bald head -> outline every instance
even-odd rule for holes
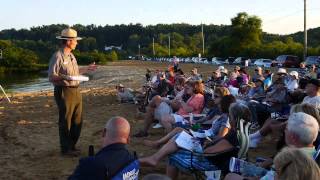
[[[118,117],[113,117],[106,123],[105,130],[105,134],[104,138],[105,144],[114,143],[116,142],[121,143],[128,143],[128,140],[130,132],[130,125],[128,121],[125,118],[117,116]]]

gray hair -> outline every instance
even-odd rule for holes
[[[130,125],[128,121],[124,118],[119,116],[115,116],[108,120],[108,121],[105,126],[106,132],[109,137],[114,139],[121,138],[125,138],[125,136],[128,136],[130,132]]]
[[[230,116],[232,120],[237,121],[241,119],[245,120],[246,122],[250,122],[251,120],[251,113],[247,105],[244,104],[240,102],[234,102],[236,103],[232,103],[229,108],[229,116]]]
[[[316,119],[312,116],[302,112],[297,112],[299,113],[294,113],[289,116],[287,127],[288,131],[293,133],[297,135],[299,138],[301,144],[307,145],[311,144],[316,140],[319,130],[319,125]]]

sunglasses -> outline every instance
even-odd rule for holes
[[[214,95],[214,98],[220,98],[222,96]]]

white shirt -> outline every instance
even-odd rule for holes
[[[294,90],[298,89],[299,85],[298,86],[298,81],[296,80],[291,80],[289,81],[288,81],[286,85],[287,85],[287,89],[290,91],[294,91]]]
[[[129,88],[125,88],[123,92],[118,91],[118,92],[117,96],[119,101],[129,101],[133,100],[134,96],[133,93],[132,95],[133,90]]]
[[[303,101],[302,103],[307,103],[313,105],[315,108],[320,109],[320,96],[313,96],[315,97],[306,96]]]

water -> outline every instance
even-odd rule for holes
[[[48,80],[46,72],[28,73],[18,73],[14,72],[16,73],[11,73],[7,74],[3,73],[0,73],[0,84],[6,91],[15,92],[33,92],[45,90],[51,90],[54,88]]]

